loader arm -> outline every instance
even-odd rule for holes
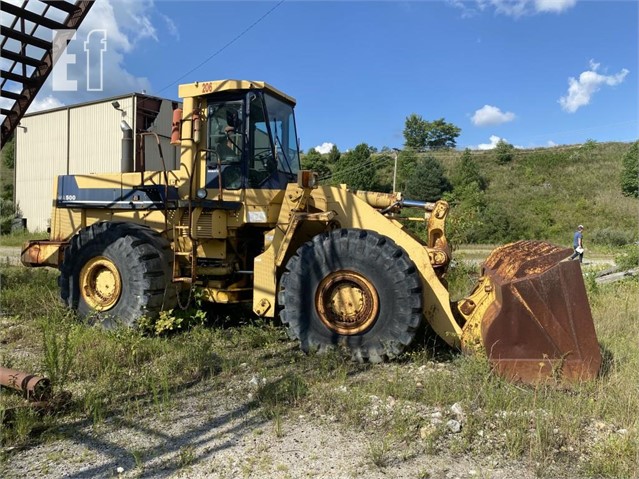
[[[444,200],[432,205],[433,212],[429,216],[429,228],[432,245],[423,244],[406,230],[402,223],[379,212],[385,208],[391,207],[400,197],[382,193],[354,192],[344,188],[321,186],[311,190],[306,190],[290,184],[280,214],[277,227],[272,233],[273,239],[266,251],[255,259],[255,293],[253,301],[253,309],[258,315],[273,316],[277,284],[282,267],[300,245],[299,237],[311,239],[305,232],[311,227],[311,223],[322,222],[330,229],[340,228],[370,230],[391,239],[404,250],[415,266],[422,281],[423,302],[426,306],[423,310],[423,315],[435,332],[451,346],[460,348],[462,330],[455,320],[451,307],[449,293],[432,265],[445,268],[450,260],[450,252],[442,229],[449,206]],[[309,218],[306,211],[310,209],[324,213]]]
[[[305,261],[314,261],[314,255],[323,254],[323,241],[339,241],[336,233],[301,245],[320,231],[367,231],[390,240],[406,254],[416,269],[421,280],[421,314],[437,335],[451,346],[472,354],[486,354],[495,372],[513,381],[536,383],[550,377],[571,381],[595,378],[602,362],[581,271],[577,263],[564,261],[571,251],[540,241],[522,241],[497,248],[486,261],[478,284],[470,295],[456,303],[451,303],[448,291],[442,280],[452,255],[444,231],[448,205],[444,200],[433,204],[403,201],[400,194],[349,191],[345,188],[323,186],[311,189],[290,186],[281,209],[278,226],[273,232],[273,240],[269,247],[256,261],[254,309],[259,314],[274,313],[276,291],[287,261],[296,262],[295,254]],[[319,283],[319,290],[332,282],[348,284],[329,298],[341,314],[357,322],[358,314],[377,308],[373,294],[368,295],[367,279],[340,266],[338,261],[334,266],[338,271],[324,273],[330,278]],[[404,202],[414,207],[419,203],[426,208],[427,233],[426,241],[416,238],[395,218],[387,214]],[[363,321],[352,332],[341,322],[333,329],[342,335],[358,335],[370,324]],[[307,294],[315,294],[315,306],[322,310],[320,293],[304,289]],[[332,262],[332,245],[324,261]],[[391,284],[402,278],[387,277]],[[367,359],[376,359],[380,354],[375,353]],[[307,248],[316,248],[310,253],[304,253]],[[334,247],[335,255],[340,253],[339,247]],[[362,354],[355,345],[356,356]],[[359,311],[353,303],[362,304]],[[302,303],[312,309],[312,303]],[[369,295],[373,304],[367,305]],[[288,297],[280,292],[282,300]]]

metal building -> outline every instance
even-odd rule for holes
[[[176,169],[179,165],[179,151],[170,144],[172,110],[178,106],[177,102],[137,93],[92,102],[62,107],[24,116],[15,132],[16,141],[15,154],[15,201],[30,231],[45,231],[49,227],[54,180],[57,175],[151,170]],[[133,142],[124,140],[128,126],[135,133]],[[164,165],[160,156],[158,141],[160,142]],[[127,158],[126,150],[133,154]]]

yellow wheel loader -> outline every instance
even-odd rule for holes
[[[180,85],[183,108],[174,110],[172,144],[180,146],[180,168],[172,171],[131,171],[109,174],[59,176],[55,182],[50,239],[26,243],[21,258],[26,266],[51,266],[60,268],[59,284],[62,300],[81,315],[111,326],[121,323],[132,326],[141,315],[152,316],[176,306],[180,294],[197,286],[206,300],[216,303],[250,302],[259,317],[278,317],[306,353],[343,345],[356,360],[377,362],[398,356],[414,341],[417,331],[426,323],[450,346],[487,356],[496,371],[513,380],[531,382],[552,376],[574,381],[595,378],[602,361],[579,264],[564,260],[572,251],[541,242],[523,241],[496,249],[485,262],[479,284],[469,296],[452,304],[444,281],[452,253],[444,232],[449,206],[444,200],[435,203],[406,199],[399,193],[380,193],[317,185],[317,175],[300,169],[293,98],[264,82],[227,80]],[[424,241],[409,232],[397,214],[402,207],[423,207],[428,233]]]

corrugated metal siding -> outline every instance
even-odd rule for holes
[[[20,124],[27,129],[17,128],[16,161],[16,198],[30,231],[46,231],[50,220],[53,196],[53,184],[56,176],[63,174],[109,173],[121,171],[121,144],[122,134],[120,123],[123,119],[135,130],[134,96],[128,95],[99,103],[85,104],[23,117]],[[172,101],[164,100],[153,128],[161,137],[162,149],[167,169],[177,169],[178,155],[176,148],[170,145],[170,136],[172,116]],[[155,139],[147,137],[147,160],[146,171],[162,169]],[[118,101],[125,115],[111,105],[114,100]]]
[[[44,115],[25,117],[21,120],[21,127],[16,129],[16,178],[15,189],[16,201],[23,215],[27,220],[27,226],[30,231],[46,231],[48,226],[52,207],[53,181],[56,176],[67,172],[67,112],[63,110]]]
[[[121,121],[124,120],[134,129],[133,99],[129,96],[117,100],[126,114],[122,117],[122,112],[115,109],[110,102],[93,104],[70,109],[69,168],[69,174],[78,174],[116,172],[121,170],[121,144],[122,132],[120,126]]]

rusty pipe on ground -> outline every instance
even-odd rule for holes
[[[0,367],[0,386],[4,386],[22,392],[27,399],[39,401],[47,399],[50,395],[51,391],[51,387],[49,379],[42,376],[27,373],[7,368]]]

